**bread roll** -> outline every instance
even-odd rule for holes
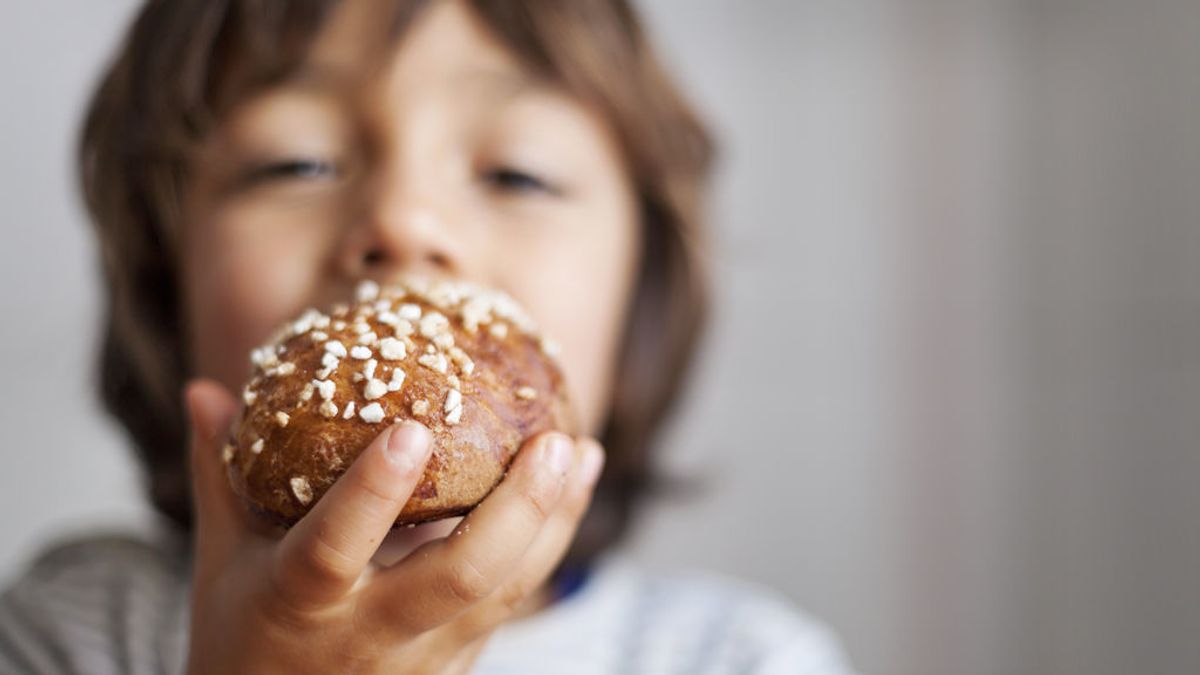
[[[322,312],[312,309],[280,329],[270,343],[252,351],[252,375],[242,393],[245,406],[224,456],[233,490],[254,510],[287,527],[298,521],[381,431],[394,422],[412,418],[430,428],[434,440],[432,454],[420,483],[396,520],[396,525],[414,524],[464,514],[481,501],[500,480],[524,439],[551,428],[573,433],[574,423],[553,344],[540,336],[525,312],[508,295],[464,282],[414,278],[382,288],[369,280],[358,285],[355,302]]]

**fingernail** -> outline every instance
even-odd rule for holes
[[[386,450],[391,459],[403,470],[408,471],[416,467],[424,458],[430,448],[430,435],[428,429],[419,423],[408,421],[392,428],[386,444]]]
[[[564,475],[570,470],[573,458],[573,450],[570,442],[565,436],[556,433],[546,436],[543,442],[542,453],[544,464],[554,471],[558,475]]]
[[[581,461],[580,473],[583,480],[588,484],[595,483],[599,477],[604,463],[604,454],[600,447],[596,444],[588,443],[587,448]]]

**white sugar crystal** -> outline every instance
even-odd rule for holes
[[[387,389],[392,392],[397,391],[401,388],[406,377],[406,372],[397,367],[392,372],[391,378],[387,385]]]
[[[364,388],[364,397],[368,400],[374,400],[379,398],[388,392],[388,386],[381,380],[372,378],[368,380]]]
[[[445,349],[451,349],[454,345],[454,338],[452,334],[448,332],[444,332],[435,336],[432,341],[438,348]]]
[[[474,363],[460,347],[452,347],[449,351],[450,357],[455,364],[459,366],[464,376],[469,376],[474,371]]]
[[[492,336],[498,339],[503,339],[507,336],[508,332],[507,324],[498,322],[490,324],[489,331]]]
[[[311,399],[313,395],[315,388],[314,384],[311,382],[305,385],[301,392],[299,396],[300,401],[305,402]]]
[[[456,376],[452,374],[447,376],[447,383],[452,387],[456,389],[461,389],[461,384],[460,379]]]
[[[310,333],[311,339],[315,342],[322,342],[328,340],[329,335],[325,332],[320,330],[315,330]]]
[[[372,403],[363,407],[359,414],[360,418],[364,421],[372,424],[381,422],[384,417],[384,411],[382,407],[379,403]]]
[[[390,311],[381,311],[376,317],[379,322],[389,326],[395,326],[400,320],[396,314]]]
[[[347,405],[343,414],[343,419],[351,419],[354,415],[356,405],[354,401],[350,401]]]
[[[469,333],[475,333],[479,325],[490,321],[490,303],[482,298],[473,298],[464,304],[460,310],[460,315],[463,321],[464,327]]]
[[[242,396],[244,402],[246,406],[253,405],[257,398],[257,393],[248,387],[243,389]]]
[[[533,387],[527,386],[522,386],[517,389],[515,393],[518,398],[525,400],[534,400],[537,396],[537,392]]]
[[[363,367],[362,374],[369,379],[374,377],[378,364],[378,362],[374,359],[369,359]]]
[[[313,326],[318,329],[324,329],[329,326],[331,321],[330,317],[322,314],[314,319]]]
[[[306,505],[312,501],[313,495],[311,487],[307,479],[303,477],[293,477],[288,481],[293,494],[300,503]]]
[[[286,427],[290,420],[290,416],[286,412],[280,411],[275,412],[275,419],[277,424],[281,427]]]
[[[338,414],[338,407],[330,400],[325,400],[319,408],[319,412],[325,417],[332,418]]]
[[[456,389],[450,389],[447,394],[446,398],[444,402],[443,410],[448,413],[462,405],[462,397],[461,392]]]
[[[285,376],[294,373],[296,367],[294,363],[290,362],[283,362],[275,370],[277,375]]]
[[[360,302],[367,302],[375,300],[379,296],[380,288],[376,282],[369,280],[364,280],[356,287],[356,299]]]
[[[544,354],[551,357],[556,357],[560,355],[561,349],[558,343],[548,338],[543,337],[540,341],[540,347]]]
[[[264,446],[264,439],[259,438],[251,445],[250,449],[253,454],[257,455],[263,450]]]
[[[399,360],[404,359],[406,355],[404,343],[396,338],[384,338],[380,343],[380,354],[383,359],[390,360]]]
[[[411,335],[416,331],[410,320],[400,319],[394,326],[394,332],[399,337],[405,337]]]
[[[323,367],[331,369],[336,369],[340,362],[338,356],[329,352],[322,355],[322,360],[321,362]]]
[[[222,458],[223,462],[227,464],[232,461],[235,453],[235,447],[231,444],[227,443],[223,446],[222,453]]]
[[[424,416],[428,414],[429,410],[429,402],[423,399],[418,399],[411,404],[412,411],[415,416]]]
[[[432,338],[448,330],[449,326],[449,321],[444,315],[435,311],[427,314],[421,318],[419,328],[421,335],[428,338]]]
[[[362,345],[355,345],[350,351],[350,356],[357,360],[366,360],[372,358],[372,352],[370,348]]]
[[[454,425],[458,424],[460,422],[464,407],[460,406],[445,414],[444,420],[447,424]]]
[[[419,305],[411,303],[406,303],[399,306],[396,311],[399,318],[410,321],[416,321],[421,319],[422,313],[421,307]]]
[[[362,334],[357,338],[357,343],[363,345],[368,345],[372,344],[378,340],[377,334],[373,331],[369,331]]]
[[[448,369],[447,358],[442,354],[438,353],[436,354],[423,354],[418,360],[419,364],[436,371],[445,374]]]
[[[252,350],[251,355],[251,360],[254,365],[263,368],[271,367],[277,363],[277,356],[273,349],[269,346],[265,346]]]
[[[346,346],[338,340],[332,340],[325,343],[324,347],[326,352],[338,358],[344,358],[347,354]]]
[[[369,324],[360,321],[356,321],[351,327],[352,332],[358,335],[362,335],[366,333],[370,330]]]
[[[333,330],[338,331],[344,331],[347,325],[344,320],[336,320],[338,321],[333,321],[332,326]],[[341,314],[345,313],[344,309]]]
[[[384,297],[384,299],[377,300],[373,306],[376,312],[385,312],[390,310],[392,306],[392,302]]]
[[[295,334],[302,334],[308,332],[313,326],[316,320],[321,316],[321,313],[315,309],[309,307],[292,325],[292,329]]]

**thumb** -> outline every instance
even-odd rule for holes
[[[222,454],[229,428],[238,410],[238,403],[220,384],[208,379],[196,379],[187,384],[184,395],[191,426],[191,446],[190,459],[197,548],[197,563],[201,565],[223,559],[230,554],[245,530],[240,508],[226,478],[226,469]]]

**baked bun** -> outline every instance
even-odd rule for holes
[[[499,482],[524,438],[551,429],[573,432],[573,422],[553,344],[540,337],[527,315],[508,295],[463,282],[422,279],[411,279],[385,289],[370,281],[360,283],[354,304],[335,306],[327,314],[311,309],[280,330],[270,343],[252,352],[253,373],[243,392],[245,407],[224,457],[234,491],[256,511],[287,527],[299,520],[380,432],[394,422],[413,418],[433,432],[433,450],[420,483],[395,522],[399,525],[414,524],[467,513]]]

